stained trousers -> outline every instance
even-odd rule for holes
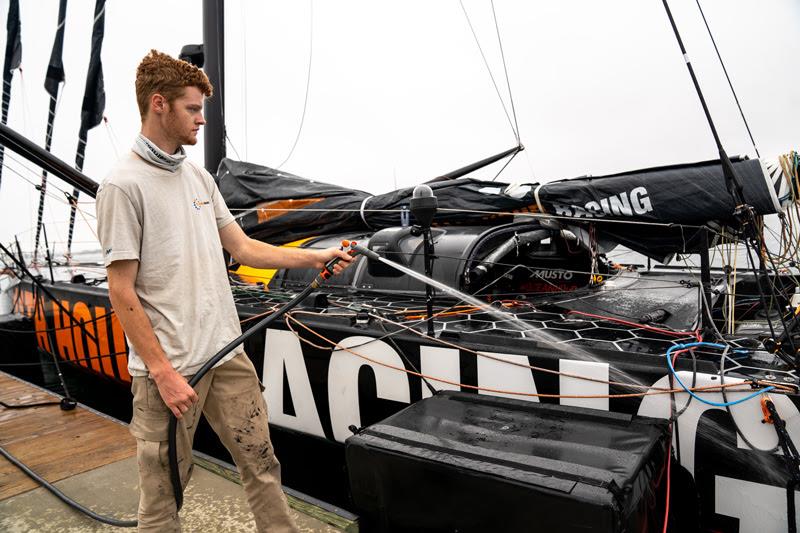
[[[281,533],[297,531],[290,514],[285,495],[281,488],[280,464],[274,454],[269,435],[267,409],[254,367],[246,355],[240,354],[207,373],[194,388],[200,399],[179,420],[177,438],[179,470],[183,488],[188,484],[193,468],[191,451],[194,434],[202,412],[233,458],[241,477],[247,499],[259,532]],[[133,417],[129,430],[137,440],[137,453],[140,488],[140,497],[138,510],[139,532],[179,532],[181,528],[169,472],[167,435],[170,412],[163,401],[153,380],[148,377],[132,377]]]

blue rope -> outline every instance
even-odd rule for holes
[[[692,391],[682,382],[674,368],[671,355],[673,351],[683,349],[701,346],[721,349],[725,349],[726,345],[716,343],[704,342],[692,342],[694,343],[681,344],[675,345],[669,348],[666,353],[667,364],[671,373],[682,388],[695,399],[705,404],[717,407],[726,407],[742,403],[775,388],[773,386],[769,386],[763,389],[756,391],[745,397],[734,401],[726,402],[716,402],[704,399],[699,396]]]

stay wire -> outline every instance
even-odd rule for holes
[[[496,30],[499,47],[503,64],[509,97],[510,104],[514,121],[514,130],[518,144],[520,144],[521,139],[512,91],[510,84],[507,65],[496,13],[494,4],[494,0],[491,0],[492,12]],[[519,152],[515,152],[514,157],[517,153]]]
[[[756,154],[759,159],[761,157],[747,120],[744,113],[733,85],[724,62],[718,49],[716,41],[711,31],[707,20],[699,0],[695,0],[718,58],[736,103],[750,139]]]
[[[477,35],[467,11],[463,3],[463,0],[458,0],[481,56],[497,95],[515,138],[519,145],[519,135],[512,120],[495,79]]]
[[[522,150],[518,149],[508,158],[506,162],[495,175],[490,181],[494,182],[513,160]]]
[[[309,0],[309,7],[310,11],[309,18],[309,50],[307,76],[303,108],[297,133],[292,146],[286,158],[275,168],[279,170],[284,166],[292,156],[299,142],[303,128],[307,110],[308,99],[310,90],[310,82],[312,69],[313,49],[313,0]]]

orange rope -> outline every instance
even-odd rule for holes
[[[327,342],[335,347],[374,364],[402,372],[418,377],[466,389],[489,392],[499,394],[506,394],[529,397],[546,398],[561,398],[576,399],[581,398],[600,399],[639,397],[660,394],[682,393],[684,389],[652,389],[644,392],[621,394],[573,395],[569,395],[542,393],[529,393],[484,387],[457,382],[424,374],[378,361],[339,344],[307,326],[289,314],[286,315],[287,325],[290,320],[305,329],[310,333]],[[730,383],[723,385],[710,385],[692,388],[691,391],[717,392],[723,389],[745,386],[749,387],[749,383]],[[319,348],[319,346],[313,344],[298,335],[298,339]],[[583,380],[583,376],[577,376]]]

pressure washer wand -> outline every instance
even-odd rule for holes
[[[333,275],[335,266],[341,259],[337,257],[328,262],[311,283],[291,300],[257,323],[228,344],[217,353],[200,368],[188,382],[193,388],[211,368],[227,355],[251,336],[263,330],[273,322],[301,303],[309,294],[320,287],[324,281],[328,280]],[[181,509],[183,502],[183,491],[180,479],[177,455],[177,417],[171,413],[168,428],[168,453],[171,479],[176,502],[177,510]],[[357,248],[365,249],[356,243],[344,240],[342,244],[342,249],[349,249],[348,253],[353,256],[360,252]]]

